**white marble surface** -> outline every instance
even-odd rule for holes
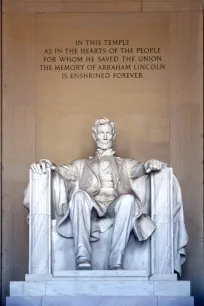
[[[176,281],[177,279],[177,274],[154,274],[148,278],[150,279],[148,280],[153,280],[157,281],[155,280],[162,281]]]
[[[103,305],[110,306],[170,306],[194,306],[194,297],[132,297],[100,296],[96,297],[90,296],[76,296],[78,297],[69,296],[71,297],[65,296],[50,297],[46,296],[44,297],[9,297],[6,302],[6,306],[105,306]]]
[[[46,282],[44,281],[40,281],[42,282],[25,282],[24,285],[24,296],[41,296],[45,295],[46,291]]]
[[[130,277],[129,280],[119,276],[116,278],[103,277],[102,279],[93,276],[92,278],[78,277],[72,277],[64,279],[64,277],[54,278],[50,281],[45,281],[11,282],[10,285],[10,296],[76,296],[80,295],[97,296],[173,296],[190,296],[190,282],[186,281],[152,281],[136,280]]]
[[[190,296],[190,292],[191,290],[189,281],[154,281],[154,291],[156,296]]]
[[[194,304],[194,297],[165,297],[161,296],[163,297],[158,297],[157,302],[157,306],[193,306]]]
[[[25,277],[25,281],[41,281],[52,280],[53,277],[52,274],[26,274]]]
[[[41,297],[7,297],[6,300],[6,306],[42,306],[43,300],[43,298]],[[54,306],[58,306],[57,305],[56,303],[56,305]],[[60,306],[60,304],[58,304],[59,305]],[[64,304],[63,306],[65,306]],[[68,306],[67,304],[66,306]]]
[[[122,270],[124,271],[118,270],[95,270],[89,271],[65,270],[59,271],[61,270],[57,271],[54,271],[53,274],[26,274],[25,277],[25,281],[39,281],[56,280],[64,278],[62,280],[69,279],[78,277],[83,278],[86,280],[95,278],[103,280],[105,278],[112,279],[110,280],[116,279],[119,277],[123,279],[124,280],[133,280],[133,279],[137,280],[141,280],[164,281],[176,281],[177,279],[177,274],[155,274],[149,277],[147,271],[143,270]]]
[[[95,297],[87,297],[85,296],[81,297],[77,296],[79,297],[68,297],[70,298],[64,297],[47,297],[43,299],[43,306],[105,306],[103,305],[110,306],[151,306],[157,306],[157,298],[155,297],[112,297],[114,296],[107,297],[103,296]]]
[[[53,273],[53,277],[68,277],[73,278],[73,277],[82,279],[87,277],[96,278],[100,277],[105,278],[113,278],[118,277],[120,278],[129,277],[129,280],[131,280],[138,277],[148,277],[148,274],[146,270],[133,270],[135,271],[129,270],[91,270],[93,271],[87,270],[83,270],[85,271],[54,271]]]
[[[41,175],[34,173],[30,169],[30,182],[31,186],[30,191],[30,199],[29,222],[29,274],[47,274],[51,272],[51,188],[51,172],[49,168],[46,173]]]
[[[66,296],[67,295],[71,295],[78,296],[76,295],[107,296],[154,296],[154,286],[153,282],[147,281],[123,281],[119,278],[116,280],[111,280],[105,279],[99,282],[98,280],[86,281],[75,280],[67,281],[46,281],[46,296],[62,295]]]
[[[22,281],[13,282],[15,281],[11,282],[10,283],[10,296],[24,296],[24,287],[25,283],[26,282]]]
[[[159,174],[157,173],[151,174],[151,217],[156,225],[156,229],[151,238],[151,264],[152,274],[174,274],[174,264],[173,241],[173,219],[172,196],[172,168],[167,168],[162,170]]]

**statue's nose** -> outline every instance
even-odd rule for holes
[[[105,132],[104,135],[104,140],[107,140],[107,136]]]

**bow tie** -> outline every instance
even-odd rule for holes
[[[115,151],[111,148],[106,150],[98,149],[97,148],[96,154],[98,157],[99,158],[106,156],[111,156],[115,154]]]

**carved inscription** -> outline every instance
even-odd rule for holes
[[[74,42],[73,47],[67,47],[63,48],[59,47],[53,48],[46,48],[43,52],[40,65],[40,70],[45,72],[48,71],[53,71],[58,72],[63,80],[94,79],[143,79],[147,73],[151,73],[156,70],[165,70],[166,65],[163,59],[162,51],[160,47],[134,47],[130,40],[118,39],[107,39],[103,40],[77,40]]]

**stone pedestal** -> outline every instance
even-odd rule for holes
[[[123,297],[113,296],[75,296],[77,297],[69,296],[56,296],[52,297],[47,296],[43,297],[11,297],[7,298],[7,306],[104,306],[102,305],[111,306],[194,306],[194,301],[193,297],[145,297],[141,296],[136,297],[128,296]]]
[[[149,306],[193,306],[194,302],[192,297],[190,297],[190,281],[177,281],[175,275],[157,275],[157,281],[148,276],[145,271],[130,271],[122,270],[120,271],[57,271],[50,275],[26,275],[26,281],[10,283],[10,297],[7,298],[7,306],[27,305],[38,306],[81,306],[95,306],[102,305],[111,306],[115,305],[120,306]]]

